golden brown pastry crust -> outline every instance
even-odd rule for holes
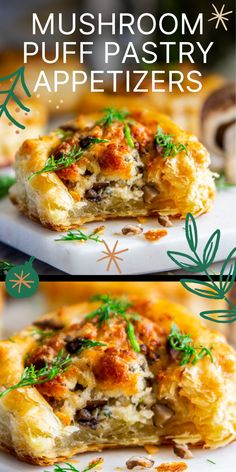
[[[44,359],[52,359],[63,347],[68,350],[68,342],[81,337],[101,341],[107,345],[84,350],[80,354],[72,355],[72,362],[66,372],[37,387],[28,387],[12,391],[0,399],[0,447],[17,455],[20,459],[37,464],[50,464],[69,457],[76,453],[126,445],[138,445],[176,442],[198,446],[216,448],[236,440],[236,353],[226,342],[221,334],[211,331],[180,306],[163,300],[155,303],[144,300],[134,300],[132,310],[141,316],[134,322],[136,338],[143,347],[141,353],[136,353],[132,348],[126,333],[124,319],[113,317],[106,329],[98,327],[96,321],[81,322],[86,314],[94,310],[99,304],[87,303],[64,308],[43,317],[32,326],[0,344],[0,387],[4,389],[18,382],[24,367],[24,358],[36,365]],[[166,343],[172,322],[176,323],[183,332],[190,333],[195,344],[213,347],[214,363],[207,357],[194,364],[189,363],[183,366],[169,354]],[[153,425],[153,408],[156,403],[168,406],[175,414],[161,427]],[[34,332],[36,327],[43,329],[55,329],[55,334],[41,341]],[[84,418],[86,408],[96,417]]]
[[[178,88],[175,92],[155,93],[151,92],[141,93],[110,93],[106,92],[102,93],[94,93],[88,92],[83,95],[78,107],[78,112],[83,113],[84,109],[89,113],[98,112],[106,107],[127,108],[131,110],[144,109],[149,110],[154,112],[158,109],[161,113],[168,115],[176,124],[187,131],[196,135],[200,140],[201,134],[201,109],[205,99],[215,90],[224,83],[223,77],[215,74],[211,74],[201,78],[202,86],[202,90],[197,93],[192,93],[185,89],[184,93],[181,93]],[[182,71],[186,73],[192,69],[182,65]],[[180,66],[178,63],[177,69],[178,71]]]
[[[227,304],[225,300],[218,300],[206,299],[193,294],[184,288],[180,282],[136,282],[105,282],[101,282],[55,282],[41,282],[40,287],[47,297],[48,308],[52,310],[64,305],[72,304],[84,301],[97,293],[102,293],[104,294],[108,292],[114,296],[119,296],[123,294],[127,296],[142,297],[150,299],[148,300],[164,299],[168,298],[171,302],[179,303],[198,316],[201,311],[213,309],[227,309]],[[215,322],[206,321],[207,325],[213,329],[219,330],[228,338],[233,339],[233,326],[226,323],[219,323],[217,326]],[[235,285],[235,293],[236,291],[236,283]]]
[[[193,136],[186,133],[171,122],[166,116],[156,113],[135,112],[130,116],[136,122],[130,126],[138,149],[130,149],[126,141],[123,123],[116,122],[104,128],[95,124],[101,115],[82,115],[74,122],[73,127],[78,130],[77,136],[90,135],[108,140],[110,142],[95,144],[88,148],[75,164],[58,172],[50,172],[37,175],[29,180],[29,176],[43,168],[49,155],[54,153],[62,142],[57,131],[43,138],[25,141],[17,154],[16,167],[17,184],[11,191],[12,201],[18,206],[19,210],[51,229],[60,231],[75,227],[86,222],[119,217],[142,216],[153,216],[157,213],[184,218],[189,211],[196,216],[209,210],[215,195],[215,188],[212,174],[209,169],[209,156],[206,150]],[[154,145],[154,136],[159,125],[165,133],[173,135],[174,142],[187,145],[187,152],[181,151],[175,156],[163,157]],[[156,197],[148,202],[145,196],[145,189],[147,185],[155,189]],[[96,187],[103,186],[98,193],[98,199],[87,196]]]
[[[6,115],[2,115],[0,129],[0,167],[8,166],[14,162],[16,153],[24,140],[40,136],[44,134],[48,116],[47,111],[43,104],[35,98],[23,99],[24,105],[30,108],[30,112],[26,113],[18,108],[14,102],[10,102],[8,106],[9,111],[19,122],[25,126],[25,130],[19,129],[10,122]]]

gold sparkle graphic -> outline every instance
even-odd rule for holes
[[[117,246],[119,241],[117,240],[114,245],[113,249],[111,251],[110,249],[105,241],[103,239],[103,244],[105,245],[106,251],[102,251],[102,253],[106,255],[96,261],[98,262],[102,261],[106,259],[108,259],[109,260],[106,269],[107,273],[110,269],[112,264],[112,261],[116,267],[118,272],[120,273],[122,272],[117,261],[117,260],[122,261],[123,261],[123,258],[118,256],[118,255],[127,251],[128,251],[128,248],[117,251],[116,250]]]
[[[30,285],[30,284],[34,284],[34,281],[32,280],[26,280],[30,273],[24,275],[24,271],[22,270],[20,274],[14,273],[16,279],[12,279],[8,281],[13,283],[15,284],[11,287],[14,288],[18,286],[18,293],[22,292],[21,291],[22,285],[26,286],[27,288],[31,288]]]
[[[229,20],[229,18],[226,18],[226,16],[234,12],[232,11],[224,12],[225,4],[222,7],[220,11],[219,12],[214,4],[212,4],[213,8],[214,8],[215,12],[212,12],[212,18],[211,18],[207,21],[216,21],[215,29],[218,29],[219,24],[222,23],[223,27],[227,32],[227,28],[225,22]]]

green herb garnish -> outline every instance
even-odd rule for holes
[[[125,123],[124,127],[124,131],[127,144],[132,148],[134,148],[135,147],[131,132],[130,126],[126,123]]]
[[[70,231],[64,236],[61,237],[61,238],[54,240],[57,241],[84,241],[91,240],[93,241],[102,243],[103,241],[101,240],[96,232],[93,232],[87,235],[79,229],[76,229],[74,232]]]
[[[25,368],[21,377],[20,381],[16,384],[8,388],[2,392],[0,392],[0,398],[11,391],[20,388],[37,385],[54,379],[57,375],[62,374],[68,368],[71,361],[71,356],[68,354],[65,358],[63,350],[62,350],[55,359],[50,362],[50,366],[47,361],[44,367],[40,369],[36,369],[34,365],[32,364],[28,367]]]
[[[83,350],[93,348],[93,347],[106,346],[106,344],[102,342],[96,341],[90,340],[92,339],[83,338],[79,338],[78,341],[76,348],[75,349],[73,345],[73,354],[77,354],[81,352]],[[74,343],[73,339],[71,342],[72,343]],[[76,343],[77,339],[75,342]],[[70,343],[70,341],[68,342]]]
[[[113,121],[119,121],[124,122],[124,120],[128,117],[129,113],[127,110],[118,110],[114,108],[106,108],[102,110],[104,113],[103,117],[96,122],[95,125],[100,125],[101,123],[104,127],[107,126],[111,125]]]
[[[216,180],[215,183],[217,190],[219,191],[234,187],[236,187],[236,184],[231,183],[227,181],[226,177],[223,172]]]
[[[49,156],[44,167],[38,171],[32,174],[28,177],[29,181],[33,176],[44,173],[51,172],[59,171],[60,170],[68,167],[77,162],[80,157],[83,153],[83,150],[75,145],[74,145],[70,152],[63,154],[60,158],[55,160],[55,159],[54,155]]]
[[[5,275],[9,270],[15,266],[15,265],[11,263],[6,261],[0,260],[0,276],[3,275]]]
[[[123,123],[124,125],[124,132],[127,144],[132,148],[134,148],[134,143],[131,131],[129,124],[130,124],[128,117],[131,114],[126,110],[118,110],[114,108],[106,108],[102,111],[104,111],[104,116],[94,124],[97,125],[101,125],[105,127],[110,125],[115,121],[119,121]]]
[[[55,333],[55,331],[51,330],[50,331],[44,330],[38,328],[34,328],[32,329],[30,334],[35,335],[41,336],[40,337],[40,341],[44,340],[45,338],[53,336]]]
[[[136,338],[133,325],[130,319],[135,319],[136,314],[126,313],[127,309],[131,307],[132,303],[121,299],[111,298],[110,295],[103,295],[99,294],[92,297],[92,301],[101,301],[102,305],[96,310],[91,313],[84,318],[87,320],[92,319],[98,316],[98,326],[101,327],[104,323],[108,323],[111,317],[114,316],[122,317],[126,322],[127,326],[126,331],[130,342],[135,352],[140,352],[140,347]]]
[[[54,471],[52,472],[80,472],[80,470],[71,464],[70,463],[66,463],[63,465],[56,464],[54,467]],[[85,469],[81,470],[81,472],[88,472],[101,464],[101,459],[94,461],[88,465]],[[43,471],[46,472],[50,472],[48,471]]]
[[[179,143],[175,144],[173,141],[173,135],[167,134],[165,133],[161,127],[158,127],[157,132],[154,138],[156,142],[156,144],[162,148],[163,152],[163,157],[175,157],[179,152],[184,151],[188,156],[188,153],[186,145]]]
[[[208,462],[212,464],[216,465],[216,462],[213,461],[209,459],[207,459]]]
[[[71,464],[70,463],[66,463],[63,465],[56,464],[54,467],[54,472],[80,472],[80,470]],[[81,472],[88,472],[101,464],[101,459],[94,461],[88,465],[85,469],[81,470]],[[46,472],[50,472],[48,471],[43,471]]]
[[[108,143],[110,141],[106,139],[102,139],[95,137],[89,136],[87,137],[89,144],[89,145],[93,144]]]
[[[57,135],[58,135],[60,139],[64,140],[73,135],[74,131],[70,130],[64,130],[60,128],[59,128],[54,131]]]
[[[213,357],[210,349],[205,347],[201,345],[197,346],[193,345],[193,342],[189,334],[185,334],[181,332],[177,325],[173,323],[171,329],[171,331],[168,337],[168,341],[170,348],[180,353],[181,359],[180,365],[182,366],[187,364],[191,362],[193,365],[200,360],[208,356],[210,357],[212,363],[213,361]]]
[[[9,176],[5,175],[1,175],[0,178],[0,199],[1,199],[7,195],[10,188],[16,181],[14,177]]]

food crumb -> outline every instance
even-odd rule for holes
[[[154,463],[155,462],[151,459],[144,457],[138,456],[134,456],[132,457],[126,461],[126,466],[128,470],[132,470],[137,468],[142,468],[149,469],[153,467]]]
[[[101,226],[100,226],[96,228],[95,229],[93,232],[95,234],[101,234],[105,231],[106,227],[103,225]]]
[[[141,224],[143,224],[147,222],[147,218],[143,217],[137,217],[137,221]]]
[[[157,472],[182,472],[186,471],[188,467],[186,463],[182,462],[173,462],[169,463],[163,463],[161,464],[156,468]]]
[[[145,445],[144,448],[148,454],[152,455],[157,454],[159,450],[158,447],[150,444],[151,445]]]
[[[173,225],[173,224],[168,216],[157,213],[157,217],[159,224],[165,227],[172,227]]]
[[[89,463],[89,467],[94,466],[98,467],[100,468],[104,463],[104,459],[101,457],[99,457],[95,459],[90,462]]]
[[[133,225],[129,224],[125,226],[124,226],[121,231],[123,235],[131,236],[141,234],[143,232],[143,228],[142,227],[138,225]]]
[[[167,230],[153,229],[154,230],[150,230],[145,233],[144,234],[146,240],[151,241],[157,241],[168,234]]]
[[[173,446],[173,450],[175,454],[176,455],[181,458],[184,459],[189,459],[193,458],[193,454],[192,453],[186,444],[174,444]]]

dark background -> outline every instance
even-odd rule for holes
[[[50,12],[62,12],[65,19],[70,23],[70,16],[72,12],[80,13],[87,12],[97,13],[102,12],[109,20],[111,12],[128,12],[137,16],[143,12],[149,12],[159,16],[164,13],[169,12],[174,13],[178,16],[182,12],[187,14],[190,22],[195,20],[198,13],[203,12],[205,17],[204,26],[205,34],[201,37],[183,37],[177,33],[173,36],[157,37],[142,36],[120,37],[119,42],[125,44],[132,39],[137,49],[142,42],[153,40],[158,42],[162,40],[169,41],[195,41],[200,40],[204,46],[211,41],[216,42],[209,56],[207,68],[218,72],[222,72],[229,77],[234,76],[234,61],[235,13],[229,15],[227,23],[228,31],[225,31],[222,25],[215,29],[215,22],[207,22],[213,11],[212,3],[205,0],[190,1],[184,0],[88,0],[84,1],[72,0],[0,0],[0,51],[12,49],[23,49],[23,41],[45,40],[45,37],[32,37],[31,17],[33,12],[37,12],[41,19],[46,18]],[[82,39],[96,42],[96,52],[91,59],[91,68],[100,67],[99,51],[100,43],[111,39],[108,32],[101,38],[87,36]],[[234,10],[234,0],[214,0],[214,4],[219,11],[225,2],[225,11]],[[83,38],[75,37],[63,37],[78,41]],[[53,41],[64,39],[55,34]],[[118,41],[118,37],[112,37],[113,41]],[[47,41],[53,40],[49,37]]]

